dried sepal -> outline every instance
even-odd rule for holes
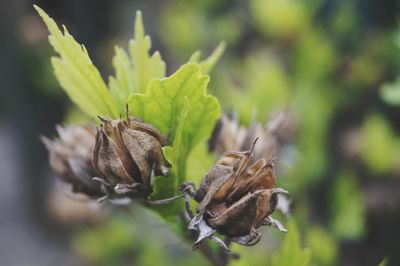
[[[73,192],[79,193],[83,193],[91,197],[98,197],[103,195],[100,184],[91,179],[99,174],[92,166],[91,161],[91,157],[95,143],[95,131],[93,127],[87,126],[57,126],[56,129],[59,137],[53,140],[46,137],[41,137],[42,142],[44,143],[49,152],[49,157],[50,165],[55,172],[67,183],[71,184]]]
[[[101,128],[97,130],[96,137],[96,142],[92,157],[92,162],[93,166],[101,174],[95,179],[102,183],[107,191],[108,197],[115,198],[122,197],[141,198],[145,198],[152,192],[151,183],[151,178],[153,174],[158,175],[167,176],[169,172],[170,166],[163,156],[162,149],[168,142],[166,138],[156,129],[150,125],[143,123],[127,114],[127,119],[113,120],[103,117],[98,117],[102,122]]]
[[[281,231],[287,231],[284,227],[270,216],[276,208],[278,199],[277,195],[280,193],[288,193],[280,188],[276,188],[276,181],[274,170],[273,159],[268,160],[260,159],[254,162],[252,160],[255,143],[254,141],[249,150],[241,152],[225,152],[210,171],[203,179],[198,190],[192,192],[194,199],[199,202],[197,213],[190,221],[189,228],[195,230],[199,231],[199,237],[193,246],[197,246],[204,238],[212,238],[221,244],[221,240],[213,234],[217,232],[242,245],[254,245],[260,240],[261,236],[257,231],[258,228],[264,225],[274,226]]]

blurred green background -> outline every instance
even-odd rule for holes
[[[377,265],[386,257],[388,265],[400,265],[398,241],[400,237],[400,88],[400,29],[398,23],[400,8],[398,1],[292,0],[240,0],[90,1],[1,1],[1,59],[0,137],[1,189],[0,229],[7,237],[1,238],[0,265],[128,265],[204,265],[208,262],[198,253],[193,253],[187,243],[175,236],[157,217],[136,205],[128,215],[122,207],[112,210],[89,205],[82,199],[61,198],[62,192],[55,192],[54,178],[48,168],[46,151],[38,141],[39,134],[54,135],[55,123],[77,121],[81,118],[55,80],[49,60],[53,52],[48,43],[46,29],[32,7],[33,3],[38,4],[58,22],[65,24],[78,41],[85,44],[95,64],[106,78],[112,73],[111,60],[116,44],[124,46],[132,35],[135,10],[142,10],[146,31],[152,38],[154,50],[159,50],[170,67],[169,74],[199,49],[208,55],[222,39],[227,45],[224,56],[211,74],[210,92],[218,97],[226,113],[235,113],[242,125],[247,126],[254,119],[263,124],[276,111],[289,110],[293,117],[294,133],[277,161],[279,185],[290,192],[292,217],[280,219],[291,229],[286,235],[262,228],[263,240],[255,247],[233,246],[233,250],[241,254],[241,260],[232,261],[232,265]],[[193,172],[201,171],[194,162]]]

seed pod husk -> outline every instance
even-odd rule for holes
[[[259,137],[257,145],[254,149],[254,155],[252,159],[252,162],[262,158],[268,158],[277,156],[281,148],[291,140],[295,134],[297,127],[297,123],[294,116],[290,111],[275,113],[265,126],[252,120],[248,128],[239,125],[239,122],[237,118],[228,116],[226,113],[222,115],[214,132],[209,144],[210,150],[215,151],[220,154],[222,154],[226,151],[239,150],[245,150],[250,146],[255,138]]]
[[[237,243],[244,245],[252,245],[260,241],[261,235],[255,230],[263,225],[271,225],[276,227],[282,231],[286,230],[279,222],[270,217],[276,207],[278,198],[277,193],[288,193],[284,190],[276,187],[276,180],[274,172],[274,166],[272,160],[260,159],[252,163],[254,144],[250,150],[242,152],[225,152],[210,171],[203,179],[199,188],[195,193],[194,197],[199,203],[197,210],[198,212],[191,222],[189,228],[200,231],[200,238],[195,242],[195,246],[199,244],[204,238],[211,237],[215,231],[230,238]],[[212,232],[212,234],[204,234],[202,231]]]
[[[76,193],[82,193],[92,197],[99,197],[105,194],[101,189],[101,184],[91,179],[99,174],[93,167],[91,163],[91,156],[94,148],[95,140],[95,128],[88,126],[79,126],[57,126],[56,128],[59,138],[52,140],[46,137],[41,137],[41,139],[49,151],[49,161],[52,168],[62,180],[72,185],[72,191]]]
[[[157,129],[134,118],[129,116],[124,120],[111,120],[100,116],[102,123],[101,127],[96,134],[96,142],[92,157],[92,163],[94,168],[99,172],[101,180],[105,187],[110,197],[117,197],[145,198],[152,192],[151,185],[151,174],[167,176],[169,172],[170,164],[165,160],[161,147],[167,145],[167,140]]]

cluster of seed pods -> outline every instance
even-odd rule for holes
[[[71,184],[74,192],[83,193],[100,201],[107,199],[124,198],[147,199],[152,192],[152,176],[168,176],[171,165],[164,158],[162,147],[168,145],[168,140],[155,128],[132,117],[127,114],[126,119],[113,120],[99,116],[101,127],[97,129],[85,126],[56,127],[60,138],[53,140],[46,138],[42,139],[49,151],[50,164],[56,173],[66,182]],[[192,183],[182,184],[181,189],[182,195],[174,198],[184,197],[186,216],[189,220],[188,228],[198,232],[198,237],[193,246],[194,250],[206,238],[212,239],[228,250],[227,245],[217,235],[222,235],[234,242],[244,245],[255,245],[260,239],[262,235],[256,230],[266,224],[286,233],[285,227],[278,221],[271,217],[278,203],[278,194],[288,193],[284,190],[276,187],[273,158],[255,158],[254,154],[258,138],[255,139],[249,148],[243,151],[225,151],[210,171],[202,180],[197,191]],[[192,212],[189,202],[191,196],[198,204],[195,215]],[[164,201],[169,202],[170,198]]]

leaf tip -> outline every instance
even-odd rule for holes
[[[42,13],[46,13],[42,10],[44,9],[41,9],[38,5],[34,4],[33,5],[34,9],[41,15]]]
[[[136,11],[135,24],[135,40],[137,41],[139,39],[144,37],[144,27],[143,23],[142,12],[139,10]]]
[[[47,26],[48,24],[48,22],[52,20],[48,14],[41,8],[38,5],[34,4],[33,6],[36,11],[46,24]]]
[[[216,50],[223,52],[225,51],[226,47],[226,42],[225,41],[221,41],[217,47]]]

